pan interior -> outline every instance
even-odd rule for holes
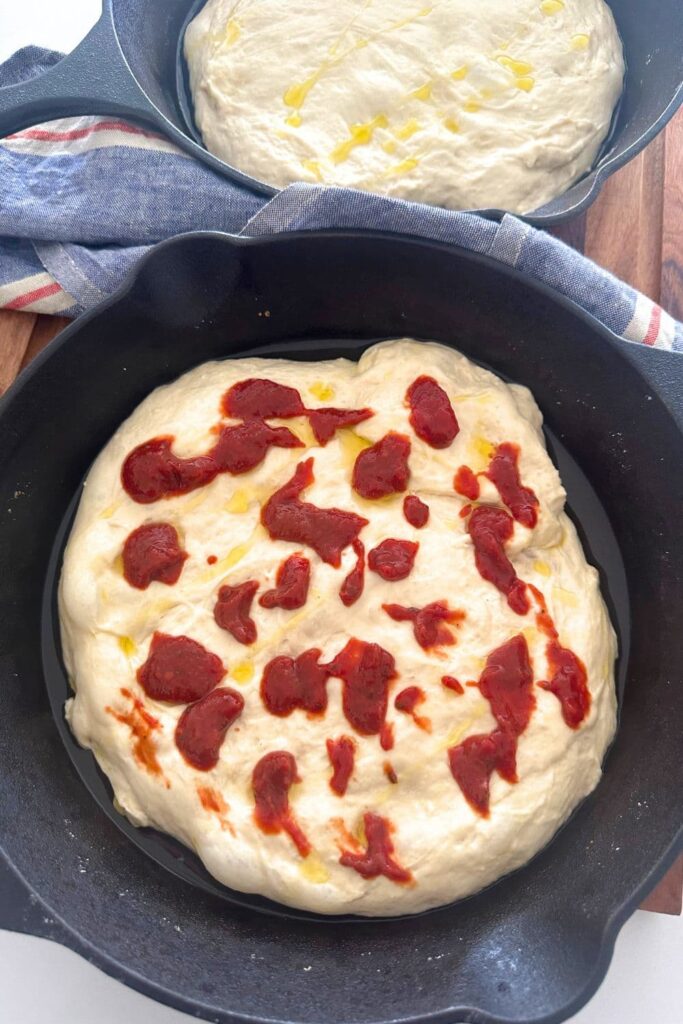
[[[81,780],[102,810],[139,850],[177,877],[207,893],[231,904],[280,917],[341,923],[351,922],[371,924],[378,920],[346,915],[329,917],[288,908],[254,894],[244,894],[228,888],[212,877],[194,852],[172,837],[151,828],[137,828],[115,809],[110,783],[99,767],[92,752],[79,746],[64,717],[64,703],[73,694],[62,661],[57,597],[63,552],[69,536],[82,491],[80,486],[71,501],[57,533],[49,560],[42,605],[41,643],[45,681],[51,708],[60,737]],[[555,434],[545,427],[546,444],[567,492],[567,511],[577,527],[588,562],[599,569],[602,593],[617,635],[619,655],[616,667],[617,696],[620,709],[623,697],[628,661],[630,634],[630,612],[626,575],[619,545],[601,501],[576,460]],[[357,359],[370,342],[366,340],[323,342],[307,339],[235,353],[236,357],[269,357],[309,360],[329,358],[331,344],[335,354]]]

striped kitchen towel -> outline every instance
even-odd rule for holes
[[[283,232],[335,228],[393,231],[455,244],[485,254],[536,277],[587,310],[623,339],[667,350],[683,351],[683,326],[650,300],[559,241],[509,215],[499,224],[472,214],[452,212],[348,189],[294,184],[269,201],[220,176],[154,132],[114,118],[82,116],[35,126],[0,140],[0,307],[76,316],[110,294],[153,243],[180,232],[202,229],[256,236]],[[28,46],[0,66],[0,86],[27,78],[52,66],[62,55]]]

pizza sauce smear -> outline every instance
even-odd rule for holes
[[[304,444],[286,427],[274,427],[262,421],[252,421],[220,428],[218,439],[209,454],[216,464],[218,473],[226,472],[232,475],[240,475],[249,471],[260,464],[271,447],[290,449],[301,448]]]
[[[211,483],[218,473],[218,466],[210,454],[181,459],[172,452],[173,436],[162,436],[147,441],[133,449],[126,458],[122,466],[121,479],[124,489],[134,501],[145,504],[154,502],[162,498],[184,494]]]
[[[467,529],[474,546],[476,567],[482,578],[493,584],[498,590],[506,596],[509,607],[518,614],[525,615],[529,610],[529,602],[526,591],[526,586],[517,576],[514,568],[505,551],[505,544],[513,537],[514,525],[512,517],[505,510],[492,506],[480,506],[475,508],[468,520]]]
[[[340,427],[353,426],[374,415],[371,409],[350,410],[332,409],[306,410],[296,389],[267,380],[250,379],[234,384],[222,398],[221,413],[242,422],[219,427],[217,442],[207,453],[187,458],[178,457],[171,449],[175,438],[171,435],[159,436],[143,443],[130,452],[123,463],[121,474],[122,485],[132,499],[140,503],[149,503],[186,493],[209,484],[222,472],[237,475],[247,472],[260,464],[271,447],[290,448],[304,448],[303,442],[286,427],[270,425],[266,420],[308,416],[314,434],[321,445],[325,445]]]
[[[478,684],[482,694],[489,702],[497,727],[491,733],[472,736],[448,750],[449,765],[454,778],[471,807],[484,818],[489,816],[490,778],[494,771],[510,783],[517,783],[516,764],[517,739],[526,729],[535,705],[533,690],[533,676],[525,638],[520,633],[490,653]]]
[[[263,420],[271,418],[286,419],[305,415],[305,409],[299,393],[296,389],[267,379],[251,378],[233,384],[223,396],[221,403],[221,412],[227,417],[244,420]]]
[[[229,728],[241,714],[244,706],[244,698],[234,690],[226,687],[220,687],[211,691],[199,700],[185,708],[177,724],[175,734],[176,746],[188,764],[199,771],[208,771],[214,768],[218,762],[220,750]]]
[[[371,409],[347,409],[329,408],[309,409],[304,406],[299,392],[294,388],[264,379],[249,379],[232,386],[222,398],[222,412],[227,416],[244,420],[277,418],[284,419],[302,416],[308,417],[311,428],[319,444],[326,445],[338,429],[357,425],[374,415]]]
[[[492,713],[500,728],[515,736],[521,735],[527,727],[536,702],[533,692],[533,674],[529,659],[528,647],[524,636],[520,634],[512,638],[489,654],[478,684],[480,692],[488,700]]]
[[[161,728],[160,721],[146,710],[143,703],[126,688],[121,688],[120,692],[130,703],[130,708],[125,711],[118,711],[109,706],[105,706],[105,711],[119,722],[128,726],[133,740],[133,755],[140,765],[152,775],[160,778],[169,789],[171,783],[164,778],[162,770],[157,757],[153,734]]]
[[[408,463],[411,447],[410,440],[404,435],[394,432],[390,432],[372,446],[361,451],[355,462],[352,475],[352,487],[362,497],[368,500],[375,500],[406,491],[410,475]]]
[[[326,509],[301,500],[300,494],[314,483],[313,459],[309,458],[298,465],[292,478],[272,495],[263,507],[261,513],[261,521],[272,539],[284,540],[310,547],[327,563],[337,568],[341,565],[341,552],[356,540],[362,528],[367,525],[368,520],[353,513],[334,508]]]
[[[417,542],[390,538],[383,541],[375,548],[370,551],[368,557],[368,568],[386,581],[391,582],[399,581],[408,577],[412,571],[419,546]]]
[[[485,475],[496,487],[504,504],[508,507],[514,519],[521,524],[531,529],[537,524],[539,501],[533,490],[525,486],[521,482],[518,463],[520,450],[518,445],[506,441],[497,446]]]
[[[152,699],[170,703],[189,703],[200,699],[217,686],[226,674],[226,670],[220,658],[189,637],[182,635],[176,636],[155,632],[152,638],[147,659],[137,670],[137,680],[144,691]]]
[[[475,475],[469,466],[461,465],[455,474],[453,485],[456,492],[471,501],[478,500],[480,492],[479,475],[488,478],[496,487],[502,500],[516,521],[531,530],[537,524],[539,501],[534,491],[522,484],[519,469],[520,446],[509,442],[504,442],[496,446],[486,471]]]
[[[327,739],[326,744],[327,751],[333,773],[329,781],[330,788],[339,796],[343,796],[346,792],[354,767],[356,744],[354,740],[350,737],[343,735],[337,739]]]
[[[435,449],[443,449],[449,447],[459,432],[459,425],[448,396],[442,387],[430,376],[420,376],[410,386],[406,394],[406,401],[410,408],[410,423],[417,436]]]
[[[305,858],[312,849],[310,842],[297,823],[289,804],[289,792],[293,784],[301,781],[294,756],[287,751],[273,751],[262,757],[255,766],[252,775],[252,785],[255,803],[254,819],[259,828],[266,834],[278,834],[284,831],[290,836],[301,856]]]
[[[341,678],[343,683],[342,700],[344,714],[355,730],[362,735],[375,735],[380,733],[385,723],[389,685],[397,676],[393,656],[377,644],[351,638],[344,647],[326,667],[329,674]]]
[[[124,543],[122,554],[124,577],[130,586],[144,591],[154,580],[170,586],[178,582],[185,560],[190,556],[181,547],[177,531],[171,524],[163,522],[155,522],[142,525],[130,533]]]
[[[218,814],[227,814],[228,808],[220,793],[214,789],[207,787],[198,787],[197,791],[200,802],[203,808],[208,811]]]
[[[288,610],[295,610],[304,606],[306,602],[310,583],[311,568],[309,560],[300,554],[295,554],[288,557],[280,566],[277,573],[275,588],[267,591],[259,598],[259,603],[263,608],[271,609],[279,607]]]
[[[426,701],[426,696],[423,690],[417,686],[409,686],[400,692],[396,697],[394,701],[394,707],[398,710],[412,717],[417,726],[424,731],[428,732],[432,731],[431,720],[416,713],[416,708]]]
[[[540,687],[554,694],[560,702],[565,723],[572,729],[578,729],[589,713],[591,702],[591,695],[588,687],[586,667],[575,653],[559,644],[559,636],[542,594],[534,585],[528,585],[539,608],[536,618],[538,627],[547,637],[546,655],[552,676],[550,680],[538,682]]]
[[[430,510],[428,505],[415,495],[409,495],[404,498],[403,505],[403,511],[406,521],[416,529],[421,529],[427,524],[430,514]]]
[[[453,483],[454,489],[457,493],[471,501],[475,501],[479,498],[480,492],[480,487],[478,479],[470,467],[462,464],[456,472]]]
[[[327,707],[326,683],[330,676],[342,679],[342,704],[345,717],[360,735],[383,735],[386,728],[389,684],[397,675],[393,656],[379,645],[352,638],[329,664],[319,663],[321,651],[316,648],[305,651],[295,659],[287,656],[277,656],[265,666],[261,682],[261,695],[264,705],[270,713],[284,718],[298,708],[314,715],[323,714]]]
[[[375,414],[369,409],[353,410],[347,410],[332,408],[322,408],[324,409],[307,410],[306,412],[311,428],[316,439],[321,446],[325,446],[334,435],[338,429],[347,428],[357,425]]]
[[[124,461],[121,474],[122,485],[130,497],[138,503],[147,504],[166,498],[182,495],[209,484],[222,472],[240,474],[256,467],[264,458],[269,447],[300,448],[304,444],[286,428],[273,428],[256,420],[251,426],[244,424],[223,428],[214,447],[207,454],[185,458],[178,457],[172,452],[173,436],[162,436],[143,443],[131,451]]]
[[[373,812],[366,812],[363,817],[363,822],[367,848],[363,851],[349,850],[342,851],[339,861],[341,865],[352,868],[367,880],[383,876],[394,882],[402,884],[410,883],[413,878],[412,874],[398,863],[394,856],[394,847],[391,837],[392,825],[387,819]]]
[[[233,586],[224,585],[219,588],[217,602],[214,608],[214,618],[218,626],[231,634],[237,642],[247,646],[253,644],[257,638],[257,627],[250,614],[252,604],[259,585],[258,581],[250,580]]]
[[[236,833],[228,818],[230,808],[223,798],[221,793],[217,789],[207,786],[197,786],[197,795],[201,805],[207,813],[215,814],[218,819],[222,830],[228,831],[235,837]]]
[[[310,649],[299,655],[296,659],[286,656],[277,656],[265,666],[261,682],[261,695],[264,705],[271,714],[280,717],[288,717],[295,709],[300,708],[312,715],[322,715],[327,707],[327,694],[326,685],[328,677],[327,667],[320,665],[319,660],[321,653],[320,649]]]
[[[379,735],[379,739],[381,748],[386,751],[393,749],[395,740],[393,723],[389,723],[385,721],[380,730]]]
[[[456,644],[456,638],[447,624],[458,626],[466,617],[464,610],[450,609],[446,601],[437,601],[420,608],[403,606],[396,604],[383,604],[381,608],[396,622],[412,622],[415,639],[424,650],[432,650]]]
[[[516,766],[516,738],[500,728],[489,733],[471,736],[448,751],[450,770],[467,801],[476,813],[485,818],[489,817],[490,781],[493,772],[497,771],[501,778],[511,783],[517,783]]]
[[[359,540],[355,540],[352,545],[356,558],[356,564],[350,571],[345,578],[340,589],[340,598],[343,604],[347,607],[352,606],[361,596],[364,588],[365,576],[365,549],[363,543]]]

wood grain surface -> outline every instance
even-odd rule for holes
[[[608,180],[599,198],[586,214],[554,229],[553,233],[659,303],[675,317],[683,320],[683,113],[682,109],[668,127],[633,161]],[[69,322],[65,318],[0,310],[0,394],[10,385],[16,376]],[[680,915],[683,902],[683,859],[682,855],[642,905],[644,910]]]

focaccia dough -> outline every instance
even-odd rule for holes
[[[614,636],[599,589],[598,572],[587,563],[573,525],[564,511],[565,491],[544,446],[540,413],[528,389],[506,383],[446,346],[404,340],[374,345],[356,364],[342,359],[308,363],[256,358],[207,363],[152,393],[113,436],[90,471],[64,558],[60,598],[64,657],[76,693],[66,712],[78,742],[92,750],[111,783],[119,806],[133,822],[169,832],[196,851],[212,874],[230,887],[322,913],[396,914],[423,910],[473,893],[524,862],[540,849],[599,780],[602,758],[615,730]],[[278,421],[299,432],[306,449],[271,448],[260,466],[241,476],[221,475],[197,491],[148,504],[136,504],[122,488],[121,467],[130,450],[153,437],[172,434],[178,456],[197,455],[213,445],[222,395],[235,383],[257,376],[297,388],[308,407],[372,408],[375,415],[319,447],[304,420]],[[505,441],[518,445],[521,481],[539,498],[539,520],[533,529],[516,524],[507,552],[520,578],[541,590],[562,641],[586,666],[591,710],[577,729],[567,727],[557,696],[536,684],[548,677],[545,638],[537,627],[534,604],[527,615],[513,613],[504,596],[478,573],[463,511],[467,501],[452,489],[458,466],[485,471],[493,447]],[[326,738],[355,734],[342,710],[339,679],[329,679],[327,714],[315,718],[298,709],[284,719],[268,713],[258,692],[264,666],[274,657],[318,647],[329,662],[352,636],[379,644],[394,655],[399,678],[391,685],[388,716],[395,734],[394,750],[382,751],[377,736],[358,736],[355,771],[343,798],[331,792]],[[182,707],[148,699],[135,677],[156,631],[190,636],[220,657],[229,670],[224,683],[244,696],[244,712],[227,734],[215,769],[200,772],[184,761],[173,740]],[[392,583],[369,571],[358,603],[346,609],[339,599],[340,583],[356,562],[350,547],[337,570],[300,545],[270,539],[259,520],[262,504],[311,456],[316,479],[304,498],[315,505],[350,510],[370,520],[360,535],[367,552],[389,536],[420,542],[410,577]],[[477,681],[489,652],[520,632],[527,640],[534,678],[535,710],[518,741],[516,785],[492,773],[490,817],[482,817],[468,804],[449,769],[447,750],[471,735],[490,732],[496,725],[488,702],[474,684],[458,696],[440,683],[444,673],[463,681]],[[245,647],[217,625],[213,615],[218,587],[255,578],[268,589],[283,558],[301,549],[311,562],[311,587],[306,605],[297,611],[252,607],[258,630],[257,644]],[[417,530],[403,518],[403,493],[377,501],[362,500],[351,487],[352,468],[359,451],[394,430],[411,437],[410,489],[430,506],[429,523]],[[252,769],[264,753],[288,750],[296,759],[301,782],[289,793],[293,812],[315,851],[303,860],[287,834],[267,835],[253,821]],[[189,556],[175,585],[153,582],[145,591],[132,588],[122,576],[120,551],[131,530],[160,518],[176,526]],[[339,862],[339,818],[353,835],[368,810],[392,822],[395,857],[415,877],[412,885],[399,885],[383,876],[369,880]],[[461,429],[450,445],[438,451],[418,438],[411,427],[404,395],[414,380],[427,373],[447,391]],[[415,642],[409,624],[393,621],[381,608],[385,601],[420,607],[440,598],[467,612],[454,645],[427,652]],[[160,723],[154,735],[156,755],[168,787],[134,756],[135,734],[119,716],[129,708],[124,688]],[[431,733],[418,728],[411,717],[394,709],[395,694],[415,684],[427,695],[419,711],[431,720]],[[211,786],[226,807],[222,817],[203,806],[198,788]],[[502,507],[497,489],[483,477],[479,502]],[[383,762],[390,761],[399,781],[389,784]]]
[[[281,188],[298,180],[352,187],[453,209],[501,208],[516,212],[531,212],[559,195],[591,167],[606,136],[623,85],[624,65],[621,43],[611,11],[604,0],[431,0],[339,0],[333,4],[302,0],[210,0],[186,29],[185,44],[196,121],[208,150],[244,172]]]

